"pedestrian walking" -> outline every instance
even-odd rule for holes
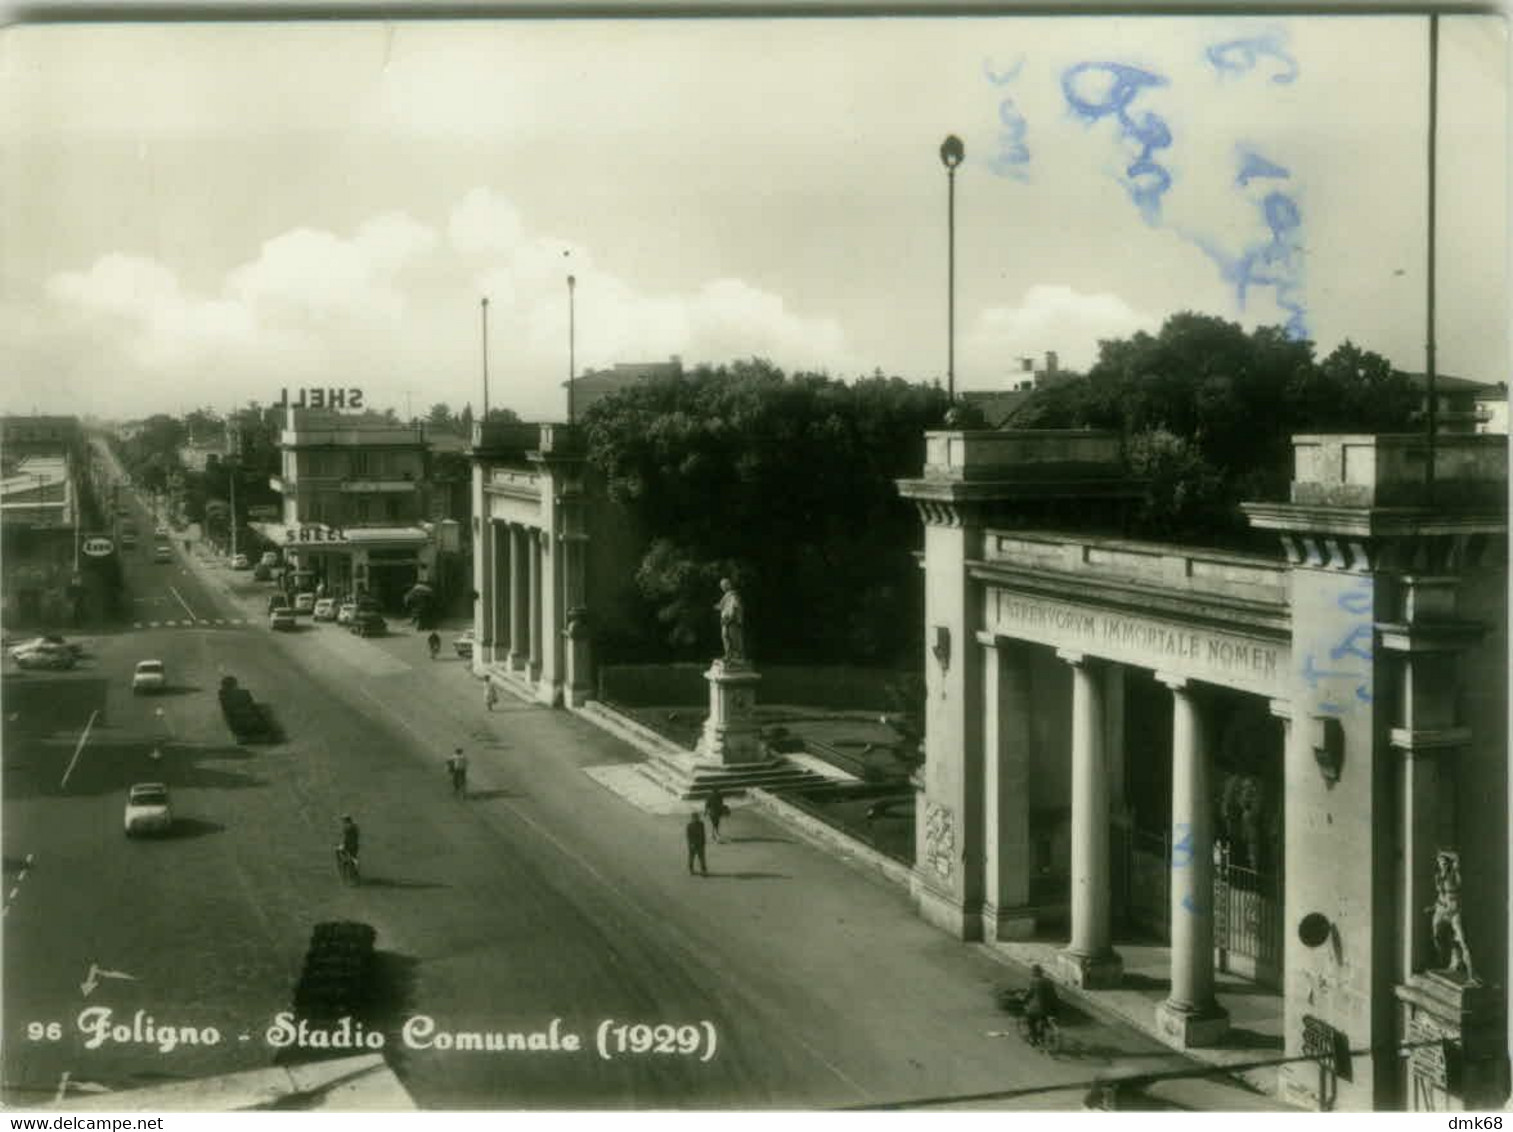
[[[497,686],[491,679],[486,679],[486,709],[492,713],[499,699],[499,694]]]
[[[431,660],[435,661],[439,653],[441,642],[441,638],[437,632],[432,631],[427,638],[428,647]]]
[[[688,853],[688,870],[691,876],[694,872],[694,865],[697,860],[701,874],[707,877],[708,873],[705,852],[706,843],[704,826],[700,813],[696,811],[691,816],[685,830]]]
[[[715,842],[721,842],[720,827],[721,820],[730,812],[722,793],[717,787],[712,789],[705,802],[705,814],[708,818]]]
[[[458,747],[454,752],[453,756],[446,760],[446,766],[451,777],[454,795],[465,798],[467,791],[467,765],[468,761],[462,749]]]

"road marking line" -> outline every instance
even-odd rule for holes
[[[133,628],[138,629],[144,628],[144,623],[140,622],[133,622]]]
[[[92,712],[84,730],[71,760],[60,783],[60,789],[64,789],[87,740],[98,713],[98,709]]]
[[[169,586],[170,591],[184,609],[189,616],[191,625],[197,618],[197,616],[180,594],[175,587]]]
[[[154,627],[152,628],[160,627],[162,623],[158,621],[149,622],[149,627]]]

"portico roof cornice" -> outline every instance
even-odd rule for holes
[[[1161,615],[1183,623],[1233,632],[1238,630],[1286,642],[1292,633],[1290,609],[1285,602],[1267,602],[1208,594],[1195,594],[1188,590],[1155,586],[1148,582],[1125,582],[1039,568],[1021,569],[998,562],[967,561],[968,576],[979,582],[1002,586],[1020,594],[1081,603],[1135,616]]]

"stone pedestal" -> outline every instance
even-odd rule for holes
[[[756,687],[761,677],[747,661],[715,659],[705,676],[710,688],[710,709],[697,750],[698,760],[727,766],[766,761],[768,757],[762,745],[755,716]]]
[[[1058,952],[1056,958],[1057,968],[1063,980],[1072,985],[1085,989],[1116,989],[1122,983],[1123,968],[1122,958],[1111,949],[1101,953],[1091,954],[1068,947]]]
[[[1415,973],[1394,991],[1404,1008],[1403,1041],[1407,1073],[1406,1108],[1411,1111],[1474,1111],[1500,1108],[1509,1097],[1508,1056],[1500,988],[1467,983],[1457,975],[1440,971]]]

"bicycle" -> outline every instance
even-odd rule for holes
[[[1040,1019],[1040,1035],[1035,1037],[1034,1020],[1025,1013],[1027,990],[1005,989],[997,993],[998,1006],[1016,1018],[1018,1035],[1027,1045],[1053,1056],[1060,1051],[1062,1038],[1059,1023],[1054,1015],[1046,1015]]]
[[[1061,1031],[1055,1015],[1047,1015],[1040,1020],[1040,1036],[1035,1038],[1031,1018],[1021,1015],[1018,1020],[1019,1034],[1026,1045],[1039,1050],[1053,1057],[1061,1050]]]
[[[359,885],[361,881],[357,857],[340,845],[335,846],[336,862],[339,876],[348,885]]]

